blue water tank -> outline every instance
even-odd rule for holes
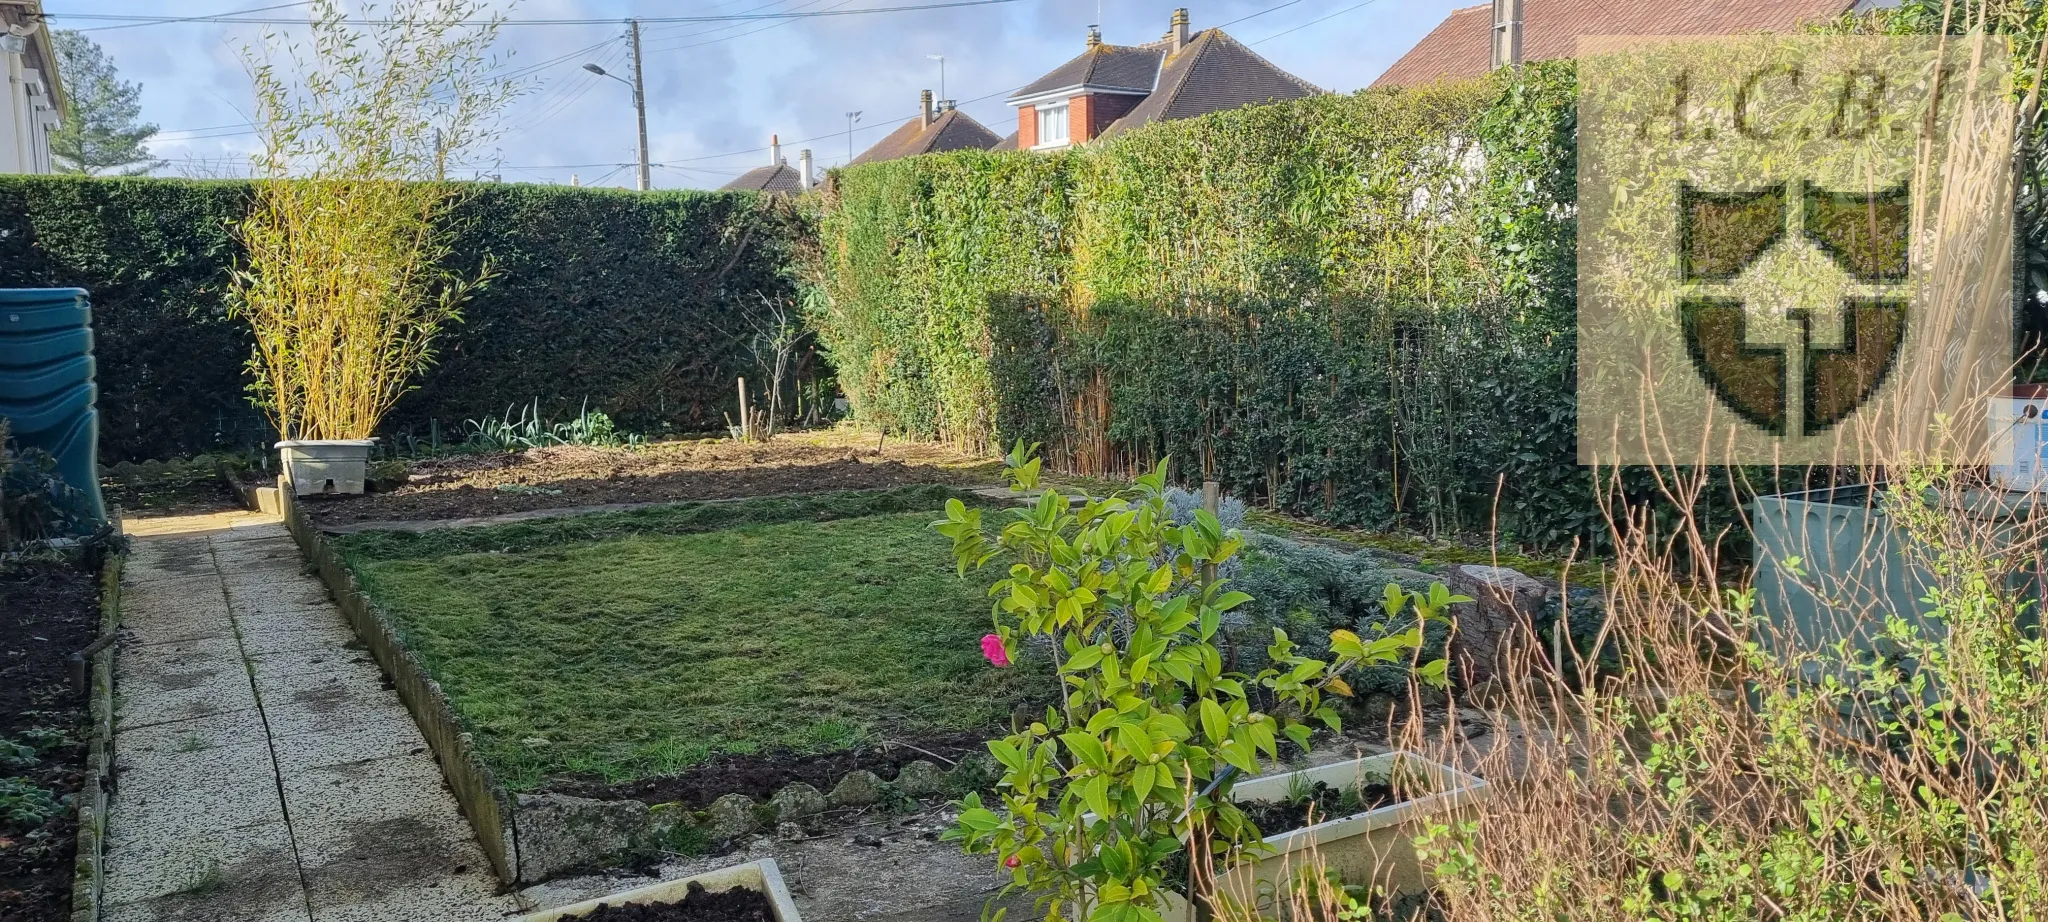
[[[96,390],[90,307],[86,291],[78,289],[0,289],[0,415],[9,421],[10,439],[20,450],[41,449],[55,458],[55,474],[72,489],[62,498],[80,533],[89,533],[107,519],[98,483]]]

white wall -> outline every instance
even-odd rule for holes
[[[38,69],[28,66],[25,53],[28,43],[39,41],[40,35],[17,36],[0,29],[0,65],[4,65],[5,83],[0,86],[0,173],[52,173],[53,169],[50,156],[49,136],[61,122],[47,81]]]

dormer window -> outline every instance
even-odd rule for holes
[[[1037,147],[1063,146],[1069,143],[1069,105],[1063,101],[1057,103],[1041,105],[1036,110],[1038,120]]]

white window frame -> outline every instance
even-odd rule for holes
[[[1055,103],[1048,103],[1037,105],[1035,112],[1038,123],[1038,141],[1033,150],[1051,149],[1069,146],[1071,142],[1071,115],[1070,100],[1063,99]],[[1046,128],[1049,120],[1057,112],[1057,118],[1053,123],[1059,127],[1059,137],[1055,140],[1048,140]]]

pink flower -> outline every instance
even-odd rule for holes
[[[999,635],[991,633],[984,636],[981,640],[981,651],[985,658],[994,665],[998,667],[1007,667],[1011,665],[1011,661],[1006,651],[1002,639]]]
[[[1011,869],[1015,869],[1019,867],[1021,863],[1017,855],[1012,855],[1004,860],[1005,867]]]

